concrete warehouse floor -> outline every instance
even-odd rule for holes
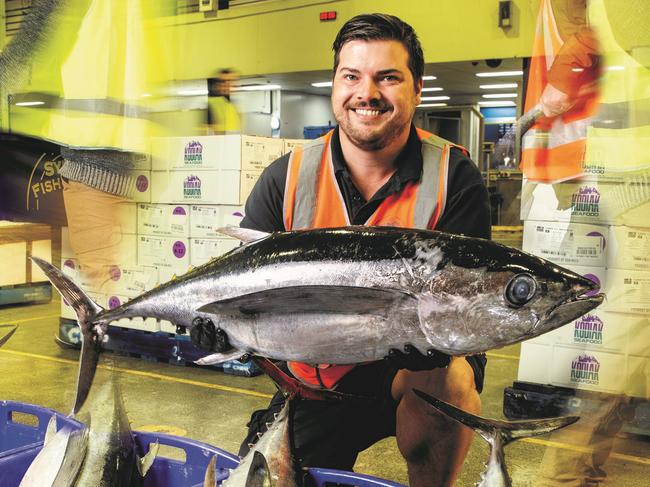
[[[101,364],[112,358],[120,382],[125,404],[133,429],[161,431],[193,438],[235,453],[244,434],[244,426],[253,410],[263,407],[274,390],[273,383],[264,376],[249,378],[231,376],[213,370],[156,363],[105,353]],[[49,304],[0,308],[0,323],[19,323],[20,327],[14,336],[0,351],[0,399],[15,400],[40,405],[67,412],[72,404],[77,368],[78,351],[60,349],[52,339],[58,329],[59,297]],[[590,454],[582,445],[569,444],[577,435],[565,434],[562,439],[544,437],[516,442],[506,449],[509,470],[516,486],[541,486],[539,474],[542,461],[553,453],[563,458],[581,451],[589,458]],[[650,470],[650,444],[646,437],[615,438],[614,446],[604,467],[607,475],[604,485],[629,486],[647,486]],[[519,352],[519,346],[511,346],[488,354],[489,358],[485,389],[482,395],[484,416],[502,418],[503,389],[516,380]],[[362,453],[355,467],[356,471],[407,483],[406,468],[396,447],[395,440],[391,438],[383,441]],[[488,450],[485,442],[476,436],[457,486],[470,486],[479,481]],[[96,377],[105,381],[108,373],[103,366]]]

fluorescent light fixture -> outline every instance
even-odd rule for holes
[[[32,101],[30,102],[19,102],[15,103],[15,106],[34,106],[43,105],[46,103],[42,101]]]
[[[421,101],[439,101],[448,100],[451,98],[448,96],[434,96],[430,97],[423,97],[422,96]]]
[[[422,77],[423,82],[424,81],[435,80],[438,78],[436,76],[430,75],[426,75]]]
[[[311,86],[320,88],[323,87],[332,87],[332,81],[327,81],[323,82],[317,82],[311,83]]]
[[[518,87],[518,83],[499,83],[501,84],[496,84],[480,85],[481,90],[482,89],[501,89],[512,88],[516,88]]]
[[[140,96],[143,97],[150,97],[153,96],[149,93],[144,93]]]
[[[256,85],[240,86],[233,89],[233,91],[265,91],[280,90],[282,85],[272,84],[259,84],[261,85]]]
[[[489,72],[484,72],[476,73],[477,78],[478,77],[499,77],[514,76],[518,76],[523,75],[523,71],[491,71]]]
[[[192,96],[207,95],[209,90],[205,89],[190,89],[188,90],[181,90],[177,91],[177,94],[183,96]]]
[[[479,101],[478,104],[482,106],[491,106],[495,107],[498,106],[514,106],[516,105],[514,101],[508,100],[504,100],[502,101]]]
[[[442,107],[447,106],[447,103],[431,103],[429,104],[423,104],[417,105],[416,109],[417,108],[432,107]]]
[[[608,71],[621,71],[625,69],[625,67],[623,66],[614,65],[612,66],[607,66],[605,69]]]
[[[491,98],[516,98],[518,94],[514,93],[493,93],[489,94],[483,94],[481,97],[490,99]]]
[[[574,72],[582,72],[585,70],[582,68],[576,67],[578,68],[572,68],[571,71]]]
[[[427,88],[422,88],[421,92],[432,92],[443,91],[443,88],[441,87],[429,87]]]

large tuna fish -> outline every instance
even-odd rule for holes
[[[541,419],[513,421],[501,421],[480,417],[467,412],[418,390],[414,389],[415,394],[445,415],[475,430],[490,446],[490,452],[486,468],[477,487],[511,487],[512,483],[506,467],[504,447],[514,440],[546,434],[574,423],[580,419],[576,416],[569,416]]]
[[[44,446],[30,466],[19,487],[69,487],[114,487],[121,486],[130,487],[142,485],[143,479],[153,462],[158,448],[157,444],[153,446],[144,458],[139,458],[136,452],[135,441],[124,410],[120,393],[114,381],[110,380],[92,388],[87,401],[75,417],[88,425],[81,430],[60,429],[54,436],[50,431],[46,438],[53,436],[51,441],[46,440]]]
[[[77,313],[83,337],[82,359],[90,365],[109,322],[127,317],[153,317],[192,329],[197,323],[211,321],[217,327],[215,353],[202,363],[216,363],[246,354],[311,363],[349,364],[381,359],[393,348],[401,349],[408,343],[424,353],[432,349],[452,355],[473,354],[528,339],[562,326],[598,306],[603,300],[594,282],[540,258],[485,240],[423,230],[383,227],[347,227],[266,234],[234,227],[225,231],[249,243],[215,259],[112,310],[102,310],[56,268],[39,259],[34,259]],[[80,369],[80,381],[85,379],[90,366]]]

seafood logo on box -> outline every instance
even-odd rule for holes
[[[580,356],[572,361],[571,368],[571,382],[587,384],[599,384],[599,372],[600,364],[595,357],[586,354]]]
[[[600,318],[594,315],[588,314],[576,320],[574,331],[574,342],[580,343],[603,344],[603,330],[604,324]]]
[[[184,198],[201,199],[201,180],[197,176],[191,175],[184,179],[183,188],[183,192]]]
[[[577,192],[572,195],[572,203],[571,207],[573,212],[575,215],[590,216],[599,216],[600,192],[594,187],[588,186],[580,187]]]
[[[197,141],[192,141],[185,145],[184,154],[184,163],[193,165],[202,164],[202,152],[203,148],[201,143]]]

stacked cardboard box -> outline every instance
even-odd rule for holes
[[[13,222],[9,221],[0,221],[0,261],[6,263],[0,273],[0,286],[10,286],[40,282],[47,282],[47,278],[37,266],[29,261],[29,257],[34,256],[49,261],[51,260],[51,241],[49,237],[51,230],[48,226]]]
[[[83,272],[70,247],[67,231],[64,231],[62,267],[96,298],[101,306],[113,308],[161,283],[166,282],[239,246],[239,242],[218,232],[218,228],[230,225],[239,226],[244,210],[242,205],[265,167],[303,141],[241,135],[222,135],[205,137],[181,137],[152,139],[151,157],[138,166],[139,192],[134,203],[124,204],[121,229],[116,229],[115,238],[120,238],[121,258],[119,263],[107,269],[105,277],[98,282],[83,282]],[[143,330],[175,333],[175,326],[169,323],[152,320],[123,320],[119,325]],[[62,316],[75,319],[72,309],[64,303],[62,307]]]
[[[552,185],[536,184],[524,180],[522,194],[522,218],[524,222],[523,249],[577,272],[599,283],[608,298],[599,308],[563,327],[522,344],[518,380],[602,392],[647,396],[644,371],[650,370],[650,235],[650,186],[639,181],[624,180],[609,170],[594,176],[595,169],[589,165],[586,178],[578,182],[568,182]]]

